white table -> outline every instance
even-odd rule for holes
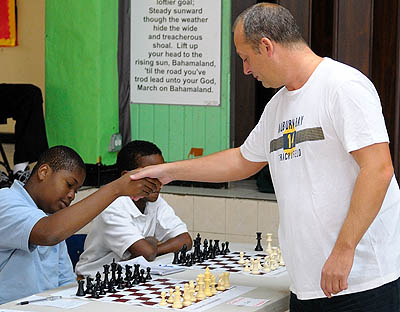
[[[289,302],[289,281],[287,273],[283,273],[276,277],[258,276],[253,276],[236,273],[238,274],[230,274],[231,285],[247,286],[256,288],[242,295],[241,297],[263,299],[270,299],[267,303],[259,307],[236,306],[228,303],[223,303],[207,311],[252,311],[275,312],[283,312],[288,310]],[[46,306],[41,306],[32,304],[24,305],[15,304],[23,300],[21,299],[6,304],[0,305],[0,311],[3,309],[44,312],[51,311],[96,312],[116,312],[133,311],[161,311],[165,310],[146,307],[141,307],[122,304],[108,303],[96,301],[91,301],[87,304],[74,308],[70,310]],[[197,275],[204,272],[199,270],[186,270],[186,271],[166,276],[173,279],[187,279],[185,280],[195,279]],[[233,251],[253,251],[255,247],[248,244],[239,244],[231,243],[229,248]],[[156,262],[163,263],[172,263],[173,254],[169,254],[157,258]],[[72,286],[65,286],[38,294],[42,296],[48,296],[61,290]]]

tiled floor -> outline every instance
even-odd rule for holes
[[[227,189],[223,188],[217,189],[198,187],[174,186],[167,185],[162,188],[164,193],[183,195],[208,196],[214,197],[235,198],[247,199],[264,200],[275,201],[276,199],[275,194],[266,193],[262,193],[257,190],[256,184],[256,180],[243,180],[245,181],[230,182]],[[3,148],[4,148],[9,162],[12,168],[13,162],[14,144],[3,144]],[[4,168],[0,168],[0,170],[4,171]]]

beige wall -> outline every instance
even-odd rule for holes
[[[17,0],[17,34],[18,46],[14,47],[0,47],[0,83],[31,83],[41,88],[44,98],[45,82],[45,0]],[[10,118],[7,125],[0,125],[0,132],[13,132],[14,123]]]

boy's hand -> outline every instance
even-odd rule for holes
[[[122,193],[121,195],[131,196],[131,198],[137,199],[148,196],[150,194],[159,192],[161,187],[161,183],[156,179],[148,178],[136,180],[130,180],[130,174],[126,174],[121,177]]]
[[[155,178],[159,180],[163,185],[175,180],[173,176],[168,173],[167,169],[171,167],[171,163],[167,164],[163,164],[157,165],[147,166],[143,168],[139,168],[130,172],[130,176],[132,180],[136,180],[148,177],[151,178]]]

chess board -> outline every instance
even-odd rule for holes
[[[165,278],[157,278],[141,284],[133,286],[132,288],[127,288],[120,290],[116,289],[117,293],[107,293],[106,295],[102,295],[98,298],[95,298],[91,295],[87,295],[83,297],[75,297],[81,299],[94,300],[104,302],[136,305],[159,308],[173,309],[172,304],[168,304],[168,306],[160,306],[159,304],[161,300],[161,292],[165,290],[167,300],[169,296],[169,289],[175,289],[175,286],[180,286],[183,297],[184,284],[190,282],[185,280],[180,280]],[[200,310],[195,307],[205,306],[209,305],[209,301],[215,301],[216,297],[222,297],[225,293],[229,293],[232,288],[232,290],[236,287],[234,286],[224,291],[219,291],[216,295],[194,303],[190,306],[179,309],[184,311],[195,310]],[[228,296],[230,299],[232,296]]]
[[[208,259],[201,263],[198,263],[186,268],[204,270],[207,266],[210,271],[221,271],[233,273],[241,273],[255,276],[250,272],[244,272],[243,270],[244,266],[238,263],[240,256],[240,252],[230,252],[229,254],[223,255],[218,255],[213,259]],[[244,260],[248,259],[250,262],[250,258],[255,258],[260,257],[262,262],[267,254],[263,253],[248,252],[244,254]],[[277,273],[285,270],[285,267],[281,267],[276,270],[267,273],[260,269],[258,276],[267,275],[273,275]]]

